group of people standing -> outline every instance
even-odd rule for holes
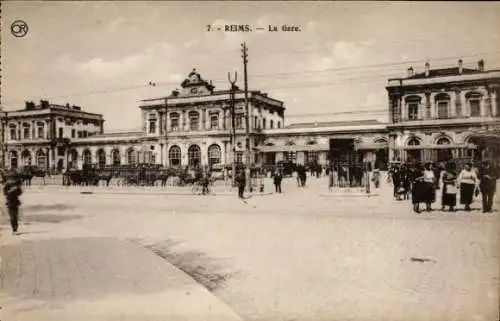
[[[482,209],[484,213],[492,212],[493,208],[493,198],[496,191],[496,182],[498,175],[489,162],[484,163],[478,167],[473,167],[471,163],[466,163],[458,173],[455,163],[449,162],[441,166],[428,163],[423,166],[419,165],[415,166],[403,166],[392,168],[390,172],[394,186],[394,196],[398,199],[408,199],[410,194],[414,212],[420,213],[420,203],[424,203],[426,211],[432,211],[432,204],[436,202],[436,194],[437,190],[441,190],[441,210],[455,211],[458,197],[465,211],[470,211],[474,198],[481,194],[482,198]]]

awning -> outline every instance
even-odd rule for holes
[[[262,152],[286,152],[309,151],[328,151],[329,149],[329,145],[327,144],[315,144],[311,145],[291,145],[269,146],[261,146],[257,148]]]
[[[389,144],[387,143],[360,143],[354,146],[358,150],[369,150],[384,149],[389,147]]]
[[[434,150],[441,149],[476,149],[477,147],[476,145],[472,144],[444,144],[442,145],[420,145],[400,146],[394,147],[394,149],[401,150],[415,150],[432,149],[436,149]]]

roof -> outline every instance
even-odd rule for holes
[[[318,122],[296,123],[284,127],[288,129],[299,128],[308,128],[329,127],[333,127],[352,126],[375,125],[380,125],[385,124],[379,121],[371,119],[372,120],[365,120],[343,121],[338,121]]]
[[[429,72],[429,76],[425,76],[425,72],[415,74],[410,77],[405,78],[408,79],[417,79],[433,77],[452,76],[464,74],[472,74],[481,73],[482,71],[475,69],[466,68],[462,68],[462,73],[459,73],[459,67],[451,67],[453,68],[431,69]]]

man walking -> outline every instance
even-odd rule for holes
[[[490,163],[486,161],[483,166],[479,172],[479,176],[480,182],[479,186],[482,197],[482,209],[483,213],[487,213],[492,212],[493,202],[493,198],[496,191],[496,179],[497,179],[495,174],[492,170]]]
[[[282,177],[281,172],[278,170],[276,170],[275,174],[273,179],[275,187],[275,192],[278,193],[282,193],[281,187]]]
[[[240,170],[236,176],[235,179],[236,183],[238,187],[238,196],[240,199],[244,199],[244,192],[246,184],[246,179],[245,174],[243,170]]]
[[[11,176],[6,179],[4,190],[4,194],[6,198],[6,205],[10,219],[13,235],[17,234],[18,227],[19,211],[20,202],[19,197],[22,193],[21,184],[20,180],[17,177]]]

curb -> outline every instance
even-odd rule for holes
[[[318,196],[327,197],[372,197],[379,196],[379,194],[377,193],[372,193],[348,192],[341,192],[335,193],[331,192],[333,193],[322,193]]]
[[[225,191],[217,193],[218,192],[212,192],[206,195],[204,195],[197,193],[193,193],[190,191],[167,191],[169,190],[161,191],[150,190],[136,191],[121,191],[116,189],[102,190],[76,190],[62,189],[63,193],[78,194],[86,195],[101,194],[140,195],[162,195],[166,196],[170,195],[177,196],[186,196],[190,195],[195,196],[237,196],[237,191],[229,192]],[[246,195],[252,197],[265,196],[275,194],[271,192],[266,193],[246,193]],[[29,190],[29,192],[42,194],[45,193],[53,193],[53,190]]]

